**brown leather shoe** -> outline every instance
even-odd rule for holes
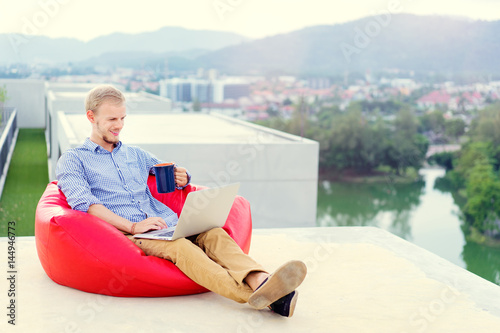
[[[290,261],[281,266],[272,274],[253,292],[248,301],[249,305],[256,309],[262,309],[269,306],[270,304],[291,293],[301,284],[305,277],[307,272],[307,267],[303,262],[294,260],[295,261]]]

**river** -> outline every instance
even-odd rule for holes
[[[445,259],[470,271],[496,284],[500,284],[500,249],[483,246],[466,240],[462,227],[459,208],[455,203],[451,193],[438,190],[434,186],[436,179],[443,176],[445,172],[443,169],[420,169],[423,180],[410,184],[400,184],[392,183],[389,178],[385,183],[370,184],[366,183],[348,183],[324,181],[320,181],[318,187],[318,205],[317,226],[375,226],[388,231],[438,255]]]

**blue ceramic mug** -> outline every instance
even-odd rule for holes
[[[166,193],[173,192],[176,188],[174,172],[175,167],[175,163],[163,163],[161,164],[153,165],[155,173],[157,189],[158,193]]]

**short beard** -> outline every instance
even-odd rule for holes
[[[115,147],[119,140],[118,139],[118,137],[116,140],[112,141],[111,140],[106,138],[106,136],[103,136],[103,141],[109,144],[113,144]]]
[[[107,137],[103,137],[103,141],[109,144],[112,144],[116,146],[116,145],[118,141],[111,141],[106,138]]]

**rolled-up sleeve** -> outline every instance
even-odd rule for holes
[[[84,173],[84,168],[82,163],[78,157],[74,153],[66,152],[60,158],[56,167],[56,176],[58,180],[58,187],[65,195],[68,203],[72,209],[87,212],[90,206],[94,204],[102,204],[100,200],[93,195],[89,184]]]

